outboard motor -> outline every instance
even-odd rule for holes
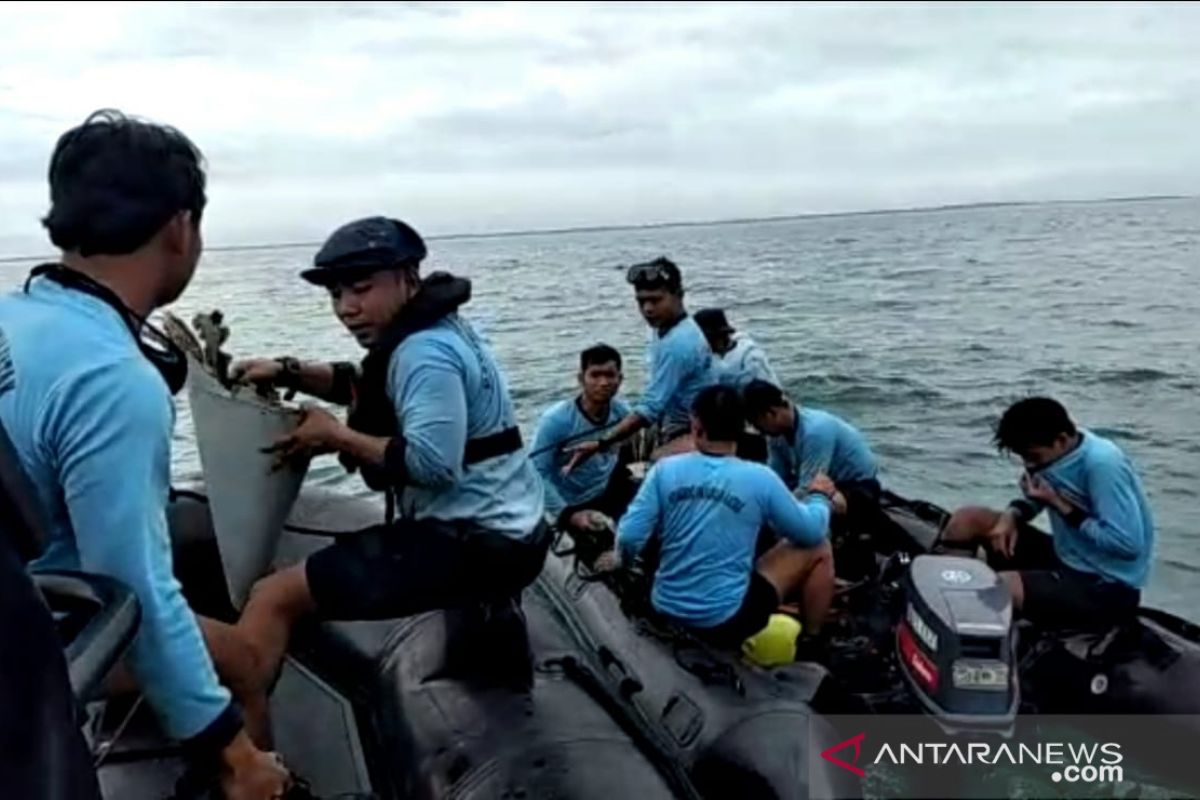
[[[906,608],[897,630],[897,646],[901,671],[921,705],[948,731],[972,730],[1010,730],[1019,704],[1019,683],[1016,671],[1011,597],[1005,585],[991,568],[979,560],[954,556],[924,555],[914,558],[905,580]]]

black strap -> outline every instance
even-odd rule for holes
[[[464,466],[474,464],[491,458],[516,452],[522,448],[523,444],[519,428],[513,426],[490,435],[474,439],[468,440],[465,447],[463,461]]]

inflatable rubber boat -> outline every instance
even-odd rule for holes
[[[877,529],[835,537],[833,544],[840,581],[827,629],[830,645],[821,663],[793,664],[765,669],[752,665],[738,652],[715,651],[659,617],[649,604],[652,563],[616,573],[593,573],[588,566],[609,542],[567,541],[552,555],[542,576],[560,588],[601,644],[621,654],[624,667],[641,688],[634,700],[663,721],[682,748],[684,761],[699,784],[770,787],[760,796],[787,797],[796,762],[777,757],[781,748],[756,746],[755,742],[777,741],[807,713],[827,716],[875,714],[924,715],[944,733],[969,737],[1011,735],[1019,715],[1159,715],[1163,734],[1173,741],[1196,741],[1200,734],[1200,627],[1161,610],[1143,607],[1127,620],[1099,620],[1087,629],[1042,631],[1014,618],[1007,589],[983,559],[930,554],[949,513],[937,506],[885,493]],[[1134,754],[1145,773],[1169,786],[1198,790],[1195,771],[1148,740]]]
[[[623,666],[627,657],[606,645],[549,570],[513,602],[439,611],[399,619],[348,623],[309,622],[296,631],[270,704],[274,745],[318,798],[502,798],[717,797],[743,786],[749,796],[774,796],[756,778],[760,756],[747,754],[743,772],[714,771],[712,781],[691,769],[688,701],[682,695],[664,719],[631,700],[643,689]],[[337,537],[380,522],[384,511],[380,501],[299,489],[304,472],[268,472],[261,450],[295,421],[295,412],[276,398],[248,396],[222,379],[225,363],[191,343],[189,394],[206,482],[174,489],[168,512],[177,575],[195,612],[233,622],[255,578],[296,561]],[[209,788],[188,770],[178,746],[164,738],[142,697],[105,698],[98,688],[135,633],[138,619],[136,598],[99,577],[42,575],[37,577],[66,641],[73,688],[88,712],[85,734],[105,797],[209,797]],[[751,746],[789,764],[787,795],[847,793],[846,779],[820,762],[811,772],[803,756],[806,730],[774,727],[778,747],[753,740],[770,728],[750,728],[728,752]],[[35,534],[40,523],[13,453],[0,452],[5,497],[30,512],[22,523]],[[777,711],[780,720],[820,728],[823,722],[798,700]]]
[[[320,796],[500,798],[699,797],[782,798],[852,796],[861,788],[852,775],[812,756],[812,736],[828,734],[827,714],[921,714],[950,731],[1004,731],[1018,714],[1089,712],[1189,715],[1200,709],[1200,629],[1164,612],[1143,608],[1135,618],[1085,631],[1040,633],[1016,624],[997,576],[981,560],[928,554],[947,514],[933,505],[888,495],[879,529],[834,541],[841,584],[830,624],[832,647],[824,662],[758,667],[733,652],[714,651],[656,616],[648,603],[651,563],[600,576],[590,566],[603,545],[560,535],[539,578],[513,604],[432,612],[402,619],[352,623],[308,623],[298,630],[270,702],[277,747]],[[169,508],[176,567],[188,599],[199,613],[234,620],[251,581],[270,568],[291,564],[333,539],[381,521],[382,502],[299,487],[297,475],[267,475],[260,453],[293,413],[273,398],[235,398],[215,370],[216,383],[194,368],[189,384],[207,485],[180,486]],[[95,698],[98,676],[117,659],[136,625],[136,603],[101,580],[92,593],[67,592],[60,617],[77,689],[90,711],[87,731],[106,798],[189,796],[179,751],[162,738],[142,701]],[[206,405],[196,392],[229,395]],[[41,581],[53,606],[62,593]],[[241,413],[242,422],[213,424]]]

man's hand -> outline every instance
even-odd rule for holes
[[[839,515],[844,515],[847,513],[848,505],[845,497],[840,491],[836,491],[831,499],[834,514]]]
[[[304,415],[296,428],[263,451],[276,453],[275,469],[281,468],[288,461],[334,451],[346,426],[326,410],[314,405],[305,405],[302,410]]]
[[[561,474],[565,477],[576,467],[600,451],[601,446],[599,441],[586,441],[567,448],[567,452],[571,452],[571,457],[567,464],[563,467]]]
[[[232,381],[248,384],[271,384],[277,382],[283,371],[283,365],[275,359],[261,358],[255,358],[235,362],[230,369],[229,376]]]
[[[832,500],[834,495],[837,491],[836,485],[828,476],[823,473],[818,473],[805,489],[805,493],[819,493],[824,494]]]
[[[1001,514],[999,519],[987,534],[987,540],[991,549],[1007,558],[1013,558],[1019,530],[1015,516],[1011,510],[1006,510]]]
[[[573,512],[568,521],[571,527],[579,530],[596,531],[612,530],[614,527],[612,519],[598,511],[587,509]]]
[[[289,772],[277,754],[257,750],[243,731],[222,752],[222,765],[221,786],[225,797],[229,800],[275,800],[282,797],[291,784]]]
[[[615,550],[609,550],[599,555],[593,565],[594,572],[612,572],[619,568],[620,564],[619,556]]]
[[[1025,473],[1021,476],[1020,485],[1022,490],[1028,497],[1045,503],[1050,506],[1055,508],[1064,515],[1070,514],[1075,508],[1067,501],[1047,482],[1042,478]]]

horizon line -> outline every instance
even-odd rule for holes
[[[426,236],[428,241],[499,238],[629,230],[645,230],[781,222],[811,219],[915,213],[931,213],[982,208],[1161,201],[1199,199],[1199,194],[1156,194],[1082,199],[983,201],[922,206],[783,214],[759,217],[736,217],[705,220],[686,220],[644,223],[583,225],[552,228],[540,228],[509,230],[492,232],[459,232]],[[241,244],[206,246],[205,252],[238,252],[320,246],[321,241],[298,241],[255,244]],[[54,258],[52,254],[39,255],[0,256],[0,264]]]

